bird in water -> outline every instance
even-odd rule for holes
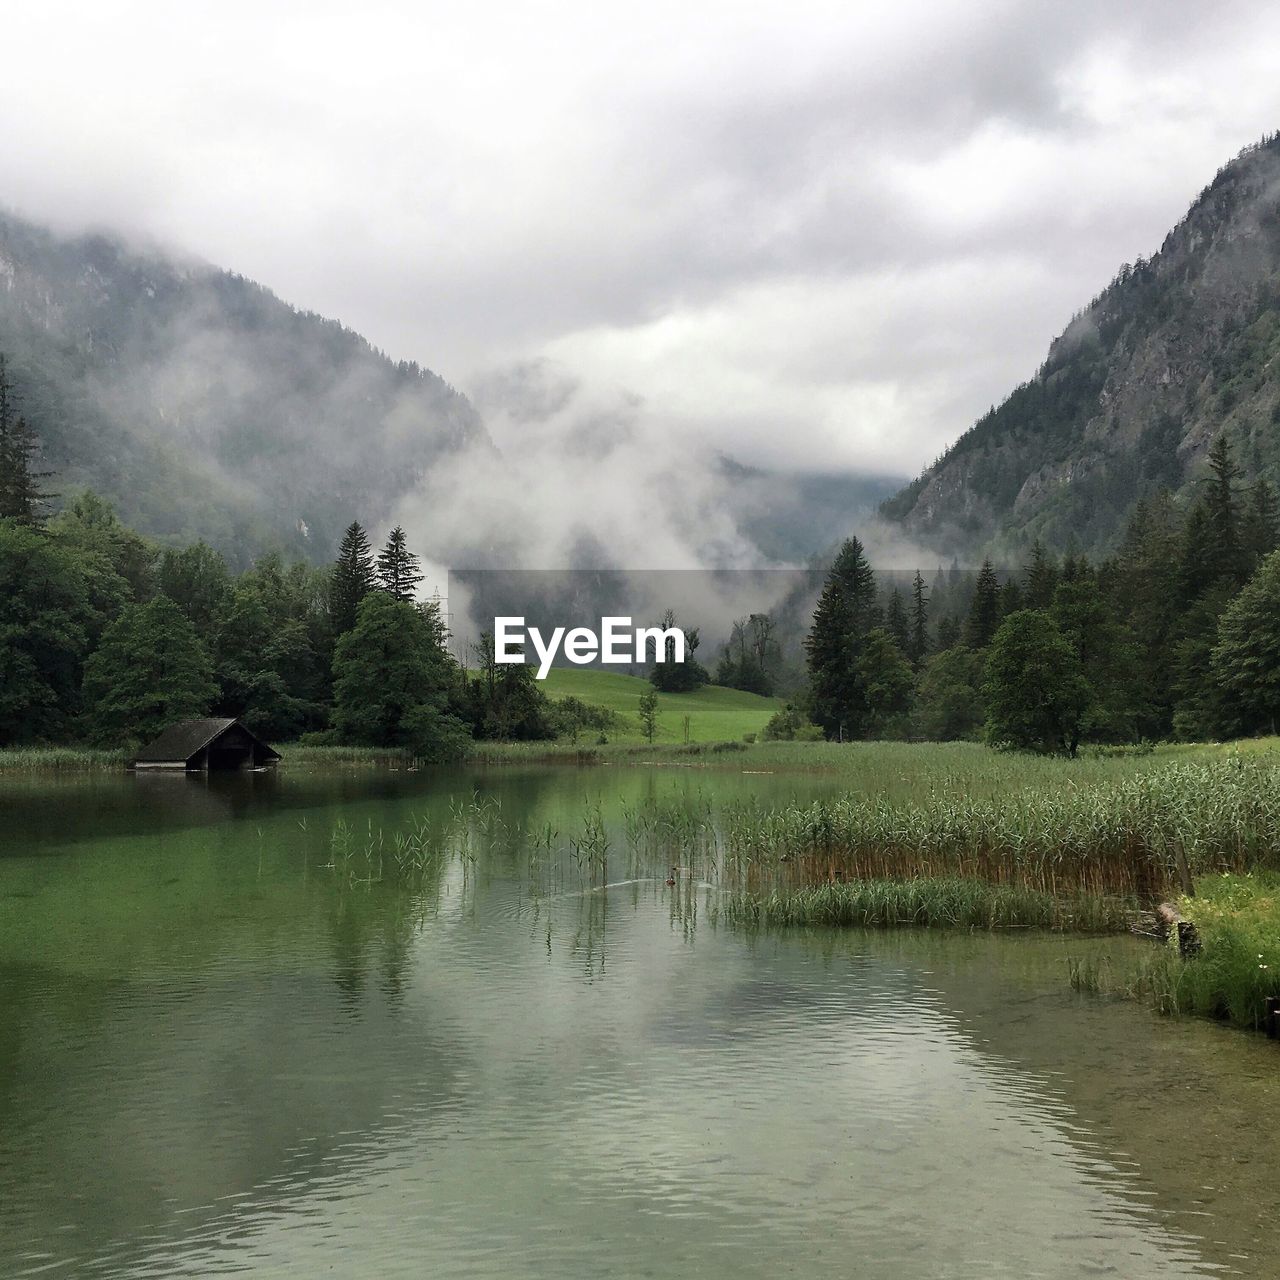
[[[676,882],[676,877],[678,869],[676,867],[672,867],[668,878],[665,883],[668,887],[675,886]]]

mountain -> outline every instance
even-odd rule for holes
[[[832,530],[846,528],[873,513],[881,502],[900,489],[905,478],[845,473],[784,473],[743,464],[724,455],[718,459],[718,473],[737,512],[741,531],[757,546],[765,559],[785,564],[804,564],[829,550]]]
[[[1166,487],[1185,501],[1205,474],[1204,457],[1215,436],[1227,431],[1247,480],[1280,475],[1280,237],[1280,134],[1245,150],[1219,172],[1153,257],[1123,268],[1112,283],[1055,339],[1038,373],[982,418],[915,481],[881,506],[882,514],[919,542],[949,556],[972,559],[986,552],[1017,563],[1037,536],[1053,547],[1104,553],[1115,546],[1138,499]]]
[[[354,332],[331,320],[293,308],[264,288],[239,276],[103,234],[62,237],[11,214],[0,214],[0,346],[26,416],[41,438],[45,462],[63,493],[90,486],[115,504],[122,519],[150,535],[175,542],[204,537],[240,565],[267,546],[315,560],[330,558],[344,525],[356,518],[376,527],[435,463],[488,439],[473,406],[437,375],[414,364],[393,362]]]

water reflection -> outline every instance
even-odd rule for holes
[[[1109,1020],[1064,991],[1058,940],[816,934],[752,938],[715,926],[717,885],[700,867],[666,886],[666,861],[636,836],[632,805],[675,796],[695,816],[714,780],[629,771],[542,770],[411,779],[320,777],[235,794],[179,784],[161,803],[118,782],[55,791],[62,811],[83,802],[75,838],[39,819],[51,795],[7,796],[25,843],[0,862],[0,1237],[11,1275],[439,1275],[762,1275],[957,1276],[1205,1276],[1240,1252],[1245,1220],[1223,1205],[1200,1242],[1146,1167],[1118,1158],[1104,1081],[1141,1066],[1128,1009]],[[415,831],[425,853],[397,860],[392,835]],[[1050,1071],[1082,1060],[1093,1063],[1085,1088]],[[586,835],[580,816],[595,804],[601,830]],[[88,814],[108,815],[90,840]]]

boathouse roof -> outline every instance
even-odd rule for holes
[[[241,763],[263,764],[280,760],[279,754],[234,718],[200,718],[175,722],[138,753],[134,760],[135,766],[161,765],[173,767],[198,768],[211,767],[211,754],[225,753],[229,764],[234,756],[242,756]]]

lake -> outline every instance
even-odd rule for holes
[[[710,802],[829,795],[839,784],[824,774],[749,773],[733,762],[720,768],[526,765],[414,773],[332,768],[227,776],[0,776],[0,1276],[717,1277],[1164,1277],[1279,1274],[1276,1047],[1263,1039],[1070,991],[1068,958],[1131,952],[1138,940],[915,931],[742,934],[718,919],[714,856],[668,880],[666,853],[634,835],[639,811],[704,814]]]

